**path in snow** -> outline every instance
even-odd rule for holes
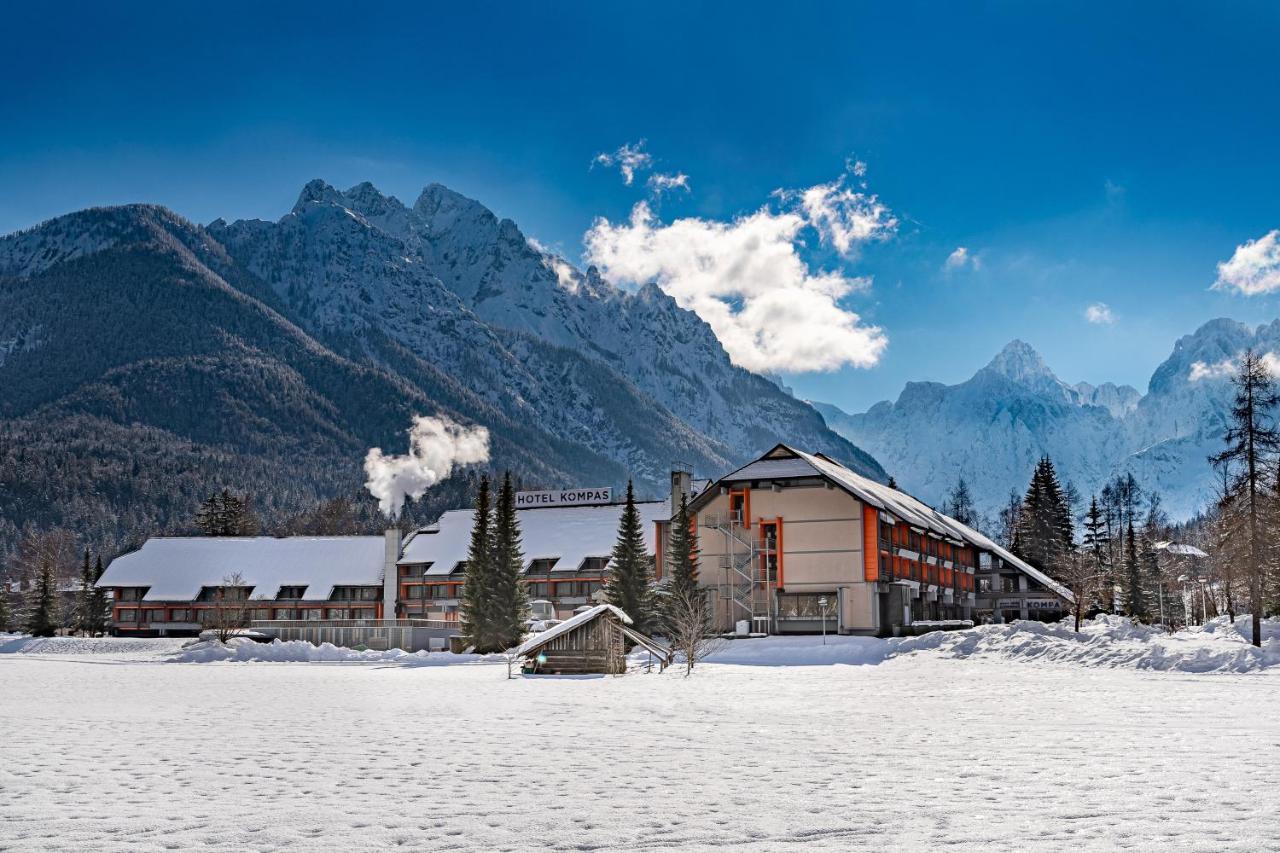
[[[1005,663],[919,653],[872,666],[705,666],[689,680],[672,673],[615,678],[506,680],[502,665],[445,666],[260,664],[158,665],[104,655],[83,658],[0,654],[0,851],[167,850],[262,851],[411,850],[921,850],[952,846],[1001,850],[1280,850],[1280,818],[1274,806],[1274,765],[1280,750],[1280,672],[1196,675],[1087,668],[1044,662]]]

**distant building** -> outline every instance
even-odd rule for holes
[[[757,460],[719,479],[694,497],[690,503],[700,547],[700,577],[711,598],[717,627],[727,631],[743,620],[760,633],[810,633],[825,629],[836,633],[892,635],[973,619],[979,610],[976,575],[984,554],[1040,582],[1053,582],[985,536],[909,495],[864,477],[825,456],[811,454],[780,444]],[[687,474],[673,474],[673,502],[688,483]],[[1050,594],[1068,601],[1070,594],[1055,585]]]
[[[220,597],[244,601],[251,620],[323,621],[383,618],[383,581],[388,563],[387,550],[392,548],[391,567],[399,550],[399,531],[391,531],[391,540],[382,536],[316,537],[159,537],[148,540],[139,550],[122,555],[111,562],[97,585],[114,590],[112,625],[114,633],[153,636],[196,634],[213,621]],[[234,588],[223,589],[232,576],[240,576]]]

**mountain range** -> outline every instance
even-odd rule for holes
[[[909,382],[894,402],[884,401],[857,415],[826,404],[815,404],[833,428],[879,459],[900,486],[929,502],[941,503],[963,475],[983,512],[992,515],[1012,491],[1025,492],[1036,460],[1045,453],[1052,458],[1063,482],[1071,481],[1086,500],[1116,474],[1131,471],[1143,487],[1160,493],[1163,507],[1173,519],[1188,519],[1214,498],[1216,477],[1206,458],[1222,449],[1232,398],[1231,376],[1240,353],[1250,346],[1260,353],[1280,353],[1280,320],[1256,327],[1226,319],[1215,319],[1177,341],[1170,356],[1155,369],[1145,393],[1126,385],[1069,384],[1059,379],[1030,345],[1014,340],[969,380],[952,386],[934,382]]]
[[[653,285],[627,293],[543,249],[481,204],[434,183],[410,207],[364,183],[343,191],[313,180],[281,219],[195,224],[162,207],[142,204],[79,211],[0,239],[0,552],[11,546],[24,526],[68,525],[105,550],[157,531],[186,529],[201,498],[220,487],[250,493],[268,521],[360,488],[362,456],[371,445],[402,453],[413,414],[437,414],[490,427],[494,467],[512,467],[526,483],[552,486],[619,484],[635,476],[643,492],[659,492],[673,463],[716,475],[783,439],[834,456],[873,478],[886,479],[876,460],[831,430],[817,411],[771,381],[734,366],[708,325]],[[442,508],[464,499],[455,483],[428,497]]]

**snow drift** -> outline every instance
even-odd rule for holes
[[[1262,647],[1252,647],[1247,617],[1240,618],[1233,626],[1224,616],[1203,626],[1170,634],[1158,628],[1134,623],[1122,616],[1101,616],[1083,623],[1078,634],[1070,622],[1048,623],[1021,621],[1003,625],[988,625],[961,632],[936,632],[922,636],[886,641],[895,644],[890,656],[930,652],[953,658],[990,658],[1006,660],[1043,660],[1095,667],[1190,672],[1251,672],[1280,664],[1280,619],[1272,618],[1264,622]]]
[[[169,660],[182,663],[241,662],[315,663],[393,663],[405,666],[434,666],[503,661],[503,657],[495,655],[455,654],[447,652],[406,652],[396,648],[385,651],[353,649],[326,643],[317,646],[301,641],[275,641],[263,644],[246,638],[233,638],[226,645],[215,640],[199,641],[185,646],[170,656]]]

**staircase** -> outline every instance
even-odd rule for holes
[[[720,560],[720,568],[726,571],[728,581],[727,589],[732,623],[742,618],[751,623],[754,616],[768,615],[767,603],[757,601],[755,580],[756,546],[749,533],[743,528],[738,514],[731,513],[727,515],[707,515],[702,518],[703,527],[720,531],[725,536],[725,548]]]

